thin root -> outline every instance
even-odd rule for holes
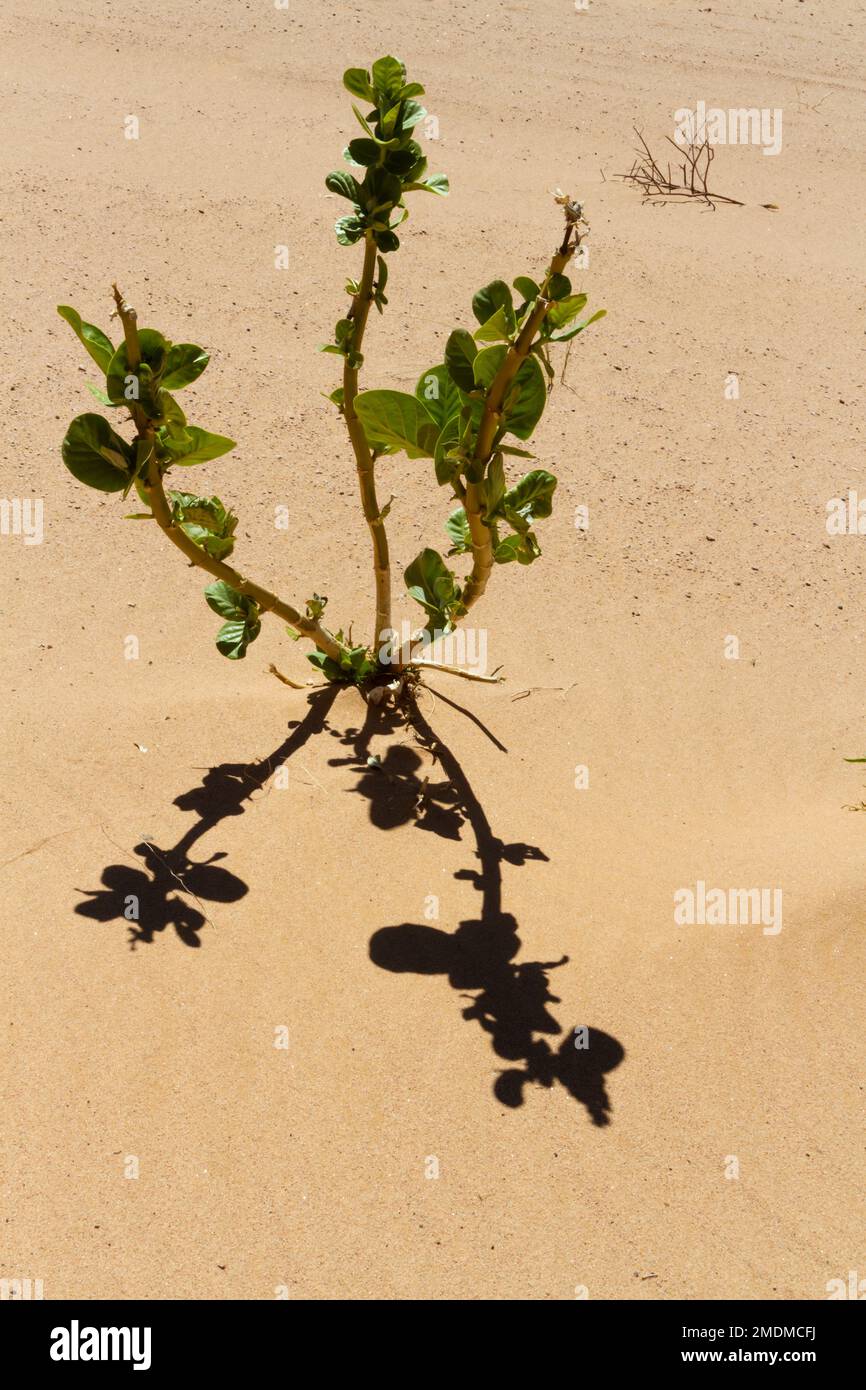
[[[308,685],[296,682],[283,674],[271,663],[267,669],[269,673],[276,677],[279,681],[293,689],[298,690],[308,689]]]
[[[425,670],[434,670],[458,676],[471,681],[496,684],[504,681],[505,677],[498,674],[502,667],[497,667],[495,671],[489,675],[484,675],[471,672],[459,667],[422,660],[416,660],[411,663],[413,668]]]

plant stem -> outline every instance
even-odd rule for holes
[[[358,392],[358,368],[351,366],[347,355],[343,377],[343,412],[355,457],[361,502],[372,540],[376,595],[376,608],[372,647],[374,657],[388,639],[385,634],[391,627],[391,585],[389,551],[384,522],[376,495],[374,470],[375,462],[362,425],[354,410],[354,402]],[[372,234],[367,232],[362,276],[358,292],[354,297],[348,315],[355,325],[350,351],[360,354],[373,295],[377,250]]]
[[[339,663],[341,654],[340,644],[316,621],[303,616],[291,605],[242,575],[232,567],[210,556],[189,537],[172,519],[172,511],[163,487],[158,461],[154,452],[151,456],[147,479],[142,481],[156,521],[168,538],[192,563],[255,601],[262,612],[272,612],[301,634],[311,639],[320,650]]]
[[[134,308],[126,303],[115,282],[112,287],[117,314],[121,321],[127,353],[127,366],[131,372],[136,372],[140,364],[140,349],[137,324],[137,314]],[[144,432],[149,423],[148,418],[141,406],[134,400],[128,400],[127,406],[140,437],[144,437]]]
[[[305,636],[311,639],[320,650],[339,663],[341,655],[341,646],[318,622],[301,615],[295,608],[241,574],[232,567],[210,556],[173,522],[171,507],[164,490],[160,468],[155,449],[155,433],[153,423],[137,403],[131,400],[128,405],[139,438],[151,442],[147,476],[141,480],[155,519],[162,530],[179,550],[195,565],[254,600],[262,612],[272,612]],[[140,355],[136,315],[115,285],[113,289],[118,313],[123,326],[129,368],[135,370],[140,362]]]
[[[479,427],[474,456],[478,481],[467,479],[465,509],[472,542],[473,566],[462,595],[463,606],[467,611],[484,594],[493,564],[493,549],[490,529],[482,519],[483,502],[481,492],[483,474],[492,452],[497,431],[501,423],[502,409],[508,390],[529,353],[535,338],[553,303],[546,296],[552,277],[563,273],[575,250],[571,237],[572,226],[568,224],[562,245],[551,261],[534,310],[522,329],[516,341],[511,345],[501,366],[488,389]]]

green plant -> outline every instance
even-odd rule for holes
[[[241,659],[259,632],[261,614],[272,613],[316,648],[308,657],[328,681],[354,683],[368,692],[434,663],[394,645],[392,582],[386,525],[391,503],[381,506],[376,491],[376,462],[385,454],[432,462],[435,481],[457,503],[446,520],[450,557],[466,555],[472,563],[467,579],[460,581],[437,549],[425,548],[404,571],[408,593],[425,611],[420,647],[451,631],[482,597],[495,564],[531,564],[541,554],[534,524],[551,514],[556,477],[541,467],[512,483],[505,474],[511,459],[533,459],[524,448],[541,418],[554,377],[549,350],[572,339],[605,311],[579,322],[587,296],[574,293],[565,272],[585,229],[581,206],[560,195],[565,221],[563,237],[541,281],[521,275],[512,284],[496,279],[473,295],[474,331],[456,327],[445,344],[444,360],[421,374],[414,395],[386,389],[358,389],[370,308],[385,311],[389,255],[399,248],[397,229],[407,216],[406,195],[418,191],[447,194],[446,176],[431,173],[413,131],[426,114],[418,99],[424,88],[407,80],[404,64],[390,56],[344,74],[344,86],[370,109],[353,108],[362,132],[343,152],[350,169],[328,173],[326,187],[351,205],[334,227],[341,245],[364,244],[361,276],[345,286],[351,302],[323,350],[343,358],[342,384],[329,397],[344,418],[355,460],[361,503],[371,537],[375,583],[375,616],[367,642],[356,646],[343,630],[331,631],[322,623],[327,598],[314,594],[301,611],[230,566],[237,519],[218,498],[165,489],[167,472],[215,460],[235,447],[232,440],[189,423],[175,394],[193,383],[208,365],[208,353],[195,344],[170,342],[160,331],[139,327],[136,314],[114,285],[114,297],[124,339],[118,346],[67,305],[58,308],[105,377],[105,389],[89,387],[104,407],[128,410],[135,436],[126,440],[100,415],[90,412],[72,420],[62,446],[63,461],[77,480],[104,492],[135,493],[148,510],[127,515],[154,521],[183,554],[216,580],[204,590],[208,604],[225,620],[215,639],[222,654]]]

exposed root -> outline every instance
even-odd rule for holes
[[[279,681],[293,689],[298,690],[302,690],[308,688],[305,684],[294,681],[280,672],[273,663],[270,663],[267,669],[269,673],[276,677]]]
[[[458,676],[471,681],[496,684],[504,681],[505,677],[497,674],[502,668],[498,667],[489,675],[479,674],[451,665],[418,659],[411,662],[411,667],[422,670],[435,670]]]

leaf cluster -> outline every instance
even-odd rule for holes
[[[469,483],[481,499],[481,520],[489,531],[494,561],[529,565],[542,553],[533,526],[551,514],[556,477],[544,468],[535,468],[510,487],[506,477],[506,458],[533,459],[533,455],[508,438],[524,443],[532,437],[545,408],[554,373],[549,356],[550,344],[570,341],[605,313],[604,309],[579,322],[587,296],[573,293],[569,279],[562,274],[549,276],[543,287],[526,275],[513,281],[516,298],[505,281],[497,279],[479,289],[471,301],[476,328],[454,328],[446,342],[443,361],[422,373],[413,393],[374,389],[358,394],[353,406],[375,454],[403,452],[411,459],[432,459],[437,483],[449,487],[462,504],[450,513],[445,525],[451,544],[448,557],[472,551],[472,538],[464,501]],[[414,559],[403,575],[410,595],[424,608],[430,626],[446,633],[464,613],[461,586],[437,550],[427,548]],[[529,319],[534,315],[542,295],[550,304],[535,338],[508,387],[497,420],[492,446],[479,458],[478,437],[489,394]]]
[[[340,170],[329,173],[324,181],[329,190],[351,202],[351,211],[340,217],[334,226],[339,243],[350,246],[369,234],[383,255],[399,248],[397,229],[409,214],[403,198],[407,192],[419,190],[444,195],[448,193],[448,179],[442,174],[427,174],[427,160],[413,133],[427,113],[416,99],[425,93],[420,83],[408,81],[405,64],[393,56],[384,56],[373,63],[371,71],[359,68],[348,69],[343,76],[344,87],[368,107],[366,114],[354,103],[353,110],[363,134],[350,141],[343,154],[346,161],[354,171],[365,170],[360,181],[354,172]]]
[[[130,442],[120,435],[103,416],[90,412],[77,416],[69,425],[62,446],[63,463],[77,480],[99,491],[128,493],[134,485],[141,500],[150,506],[147,480],[154,462],[161,478],[173,466],[189,467],[220,457],[235,447],[233,440],[190,424],[173,393],[195,382],[208,365],[209,354],[197,344],[171,342],[159,331],[145,328],[137,331],[140,361],[132,366],[125,340],[117,348],[100,328],[84,321],[75,309],[58,305],[58,313],[70,326],[104,376],[104,389],[87,384],[92,394],[107,408],[126,408],[138,430]],[[233,551],[237,517],[217,498],[173,490],[167,494],[171,507],[171,522],[212,559],[224,561]],[[209,606],[226,619],[216,638],[217,649],[232,660],[242,658],[261,629],[256,603],[221,580],[204,591]],[[133,519],[152,518],[153,512],[130,514]]]

